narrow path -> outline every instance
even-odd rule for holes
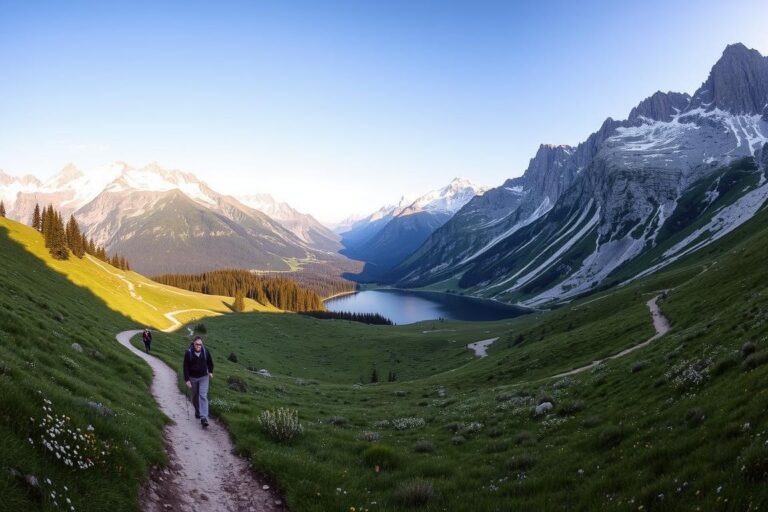
[[[220,316],[220,313],[205,309],[196,309],[192,309],[178,310],[169,312],[164,314],[167,319],[172,322],[171,326],[161,331],[166,332],[171,332],[181,327],[183,324],[176,319],[174,315],[178,314],[196,311],[208,313],[212,316]]]
[[[263,490],[265,482],[249,468],[248,461],[236,455],[227,430],[213,418],[208,429],[203,430],[198,420],[194,419],[194,410],[177,388],[177,373],[158,358],[144,353],[131,345],[130,339],[142,331],[133,330],[119,333],[116,337],[119,343],[147,362],[153,370],[154,376],[151,391],[161,409],[173,422],[164,431],[170,462],[167,470],[161,474],[162,481],[152,478],[142,494],[141,509],[146,512],[164,511],[229,512],[270,512],[284,510],[281,498],[272,490]],[[212,396],[216,396],[217,380],[211,382]]]
[[[492,344],[500,338],[497,337],[468,344],[467,348],[473,351],[477,357],[482,358],[487,357],[487,348]]]
[[[671,328],[668,320],[663,315],[658,306],[657,302],[661,295],[657,295],[645,303],[650,311],[654,327],[656,334],[647,340],[601,360],[594,361],[590,364],[540,380],[546,380],[564,377],[580,373],[593,368],[604,361],[618,359],[648,345],[652,342],[666,334]]]
[[[88,253],[87,257],[90,261],[99,267],[107,273],[112,275],[116,277],[125,283],[128,289],[130,296],[136,300],[141,302],[147,305],[157,311],[158,309],[156,306],[144,300],[140,295],[136,293],[134,284],[126,278],[124,274],[117,273],[112,271],[98,260],[89,254]]]

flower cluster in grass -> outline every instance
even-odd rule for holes
[[[85,470],[93,467],[98,463],[103,463],[110,452],[111,448],[107,442],[98,440],[93,432],[94,428],[90,425],[83,431],[71,424],[71,418],[62,414],[54,414],[51,400],[44,399],[43,411],[44,415],[39,421],[34,418],[29,419],[41,430],[38,440],[40,444],[54,455],[57,459],[67,466],[78,469]],[[31,445],[35,446],[35,441],[30,436],[28,440]]]
[[[62,508],[73,512],[76,510],[71,500],[67,495],[70,489],[66,486],[62,486],[64,488],[58,489],[49,478],[47,478],[41,482],[41,487],[49,489],[43,490],[44,496],[50,505],[56,508]]]
[[[218,398],[214,398],[209,400],[209,405],[212,411],[215,411],[216,413],[227,412],[231,412],[233,408],[232,404],[224,399]]]
[[[81,366],[75,361],[69,357],[64,355],[60,355],[60,357],[68,368],[73,370],[77,369]]]
[[[302,425],[299,421],[298,415],[298,411],[285,408],[279,408],[272,410],[264,410],[259,416],[258,421],[263,430],[274,440],[281,442],[285,442],[293,440],[302,434],[304,430]]]
[[[713,362],[712,357],[704,357],[702,358],[695,358],[683,361],[673,366],[665,373],[665,377],[678,389],[686,389],[701,385],[709,377],[709,369]]]
[[[423,427],[426,423],[423,418],[415,417],[406,417],[393,420],[392,424],[392,428],[396,430],[404,430]]]

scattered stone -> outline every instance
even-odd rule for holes
[[[165,503],[164,505],[163,503],[163,508],[167,510],[171,510],[173,508],[171,504]]]
[[[549,411],[553,409],[554,405],[550,402],[544,402],[535,407],[535,412],[536,416],[544,414]]]
[[[282,505],[282,501],[280,499],[276,499],[274,503],[279,506]]]
[[[34,475],[29,474],[25,476],[25,480],[28,485],[33,488],[37,488],[39,487],[39,483],[37,479]]]
[[[209,499],[207,495],[203,493],[200,493],[200,499],[202,499],[204,501],[208,501]]]
[[[270,488],[270,486],[268,485],[263,485],[262,489],[265,490],[269,490]]]
[[[266,369],[262,369],[258,370],[257,374],[265,378],[271,378],[272,376],[272,374]]]
[[[92,401],[86,401],[87,405],[98,412],[101,415],[106,417],[115,415],[114,411],[100,403]]]
[[[71,348],[76,351],[82,353],[83,353],[83,348],[80,344],[75,342],[71,344]]]

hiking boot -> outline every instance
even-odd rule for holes
[[[201,417],[201,424],[203,428],[207,428],[209,426],[209,422],[208,422],[207,418],[203,417],[202,419]]]
[[[201,417],[198,411],[195,412],[195,417],[196,419],[200,419]]]

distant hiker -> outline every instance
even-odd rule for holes
[[[193,395],[192,399],[195,410],[195,418],[199,418],[204,428],[208,426],[208,392],[210,379],[213,378],[213,370],[214,366],[211,354],[203,345],[203,341],[200,336],[196,336],[185,354],[183,366],[184,379],[188,388],[192,390]]]
[[[150,353],[152,340],[152,336],[151,332],[149,328],[145,328],[142,336],[145,347],[145,349],[146,353]]]

